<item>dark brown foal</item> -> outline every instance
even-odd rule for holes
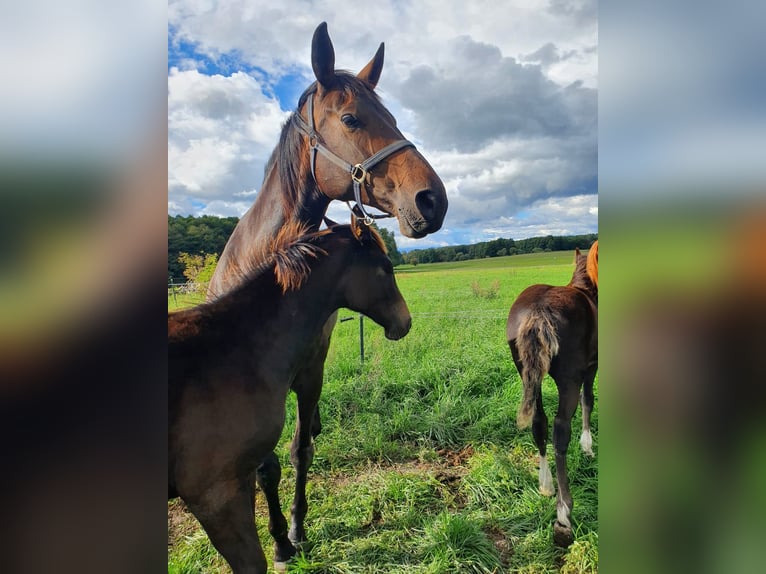
[[[412,318],[395,282],[392,266],[379,235],[366,225],[355,222],[353,226],[337,226],[291,240],[297,234],[287,229],[270,248],[274,251],[255,269],[245,270],[241,286],[218,300],[168,315],[169,356],[169,496],[180,496],[205,529],[208,536],[236,573],[266,573],[266,561],[254,523],[254,483],[258,466],[272,457],[284,425],[286,397],[311,347],[332,313],[342,306],[363,313],[384,327],[388,339],[399,339],[408,333]],[[286,561],[296,552],[287,534],[287,523],[276,500],[279,475],[260,472],[257,478],[269,503],[270,531],[275,541],[275,561]],[[279,469],[278,460],[267,467]]]

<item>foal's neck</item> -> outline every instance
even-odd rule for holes
[[[342,253],[330,253],[314,259],[309,257],[307,261],[310,267],[308,275],[300,288],[283,293],[282,288],[277,282],[273,264],[257,277],[243,285],[221,302],[227,316],[222,322],[237,323],[237,329],[241,336],[253,339],[253,344],[259,348],[268,347],[278,349],[281,354],[300,354],[301,346],[319,332],[331,314],[342,305],[335,289],[343,272],[343,266],[339,263],[343,258]]]
[[[568,286],[575,288],[583,292],[596,304],[598,303],[598,289],[587,275],[587,273],[584,269],[582,272],[578,269],[573,276]]]

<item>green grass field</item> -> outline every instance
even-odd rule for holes
[[[573,270],[573,252],[558,252],[459,262],[398,267],[396,278],[414,319],[409,335],[396,343],[386,340],[380,327],[365,319],[365,363],[360,365],[358,320],[337,324],[326,364],[324,389],[320,405],[323,425],[310,475],[307,524],[309,544],[289,568],[289,573],[372,573],[597,572],[598,555],[598,460],[582,455],[577,440],[581,423],[579,408],[573,420],[573,438],[568,457],[574,506],[572,517],[576,540],[568,550],[557,549],[551,541],[556,500],[537,493],[537,455],[530,430],[519,432],[514,424],[522,385],[505,340],[505,321],[510,304],[523,289],[534,283],[566,284]],[[169,502],[169,573],[228,572],[228,568],[180,501]],[[289,397],[288,417],[278,452],[283,465],[282,507],[288,514],[294,481],[287,450],[294,426],[295,398]],[[256,514],[260,537],[270,561],[271,547],[263,498],[258,494]],[[546,378],[542,393],[550,420],[558,400],[554,383]],[[473,282],[485,288],[497,282],[500,286],[494,299],[473,295]],[[598,398],[593,415],[593,440],[598,447]],[[342,310],[339,317],[354,317],[350,311]]]

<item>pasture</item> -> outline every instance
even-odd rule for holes
[[[537,453],[530,430],[519,432],[514,424],[522,387],[505,340],[505,322],[510,304],[523,289],[533,283],[566,284],[572,276],[574,252],[554,252],[458,262],[397,267],[397,281],[413,316],[410,335],[396,342],[386,340],[380,327],[365,319],[365,363],[360,365],[358,320],[337,324],[325,368],[325,383],[320,404],[323,432],[319,435],[308,487],[307,547],[289,566],[289,573],[371,573],[596,572],[598,559],[598,378],[592,425],[596,458],[591,460],[579,451],[580,410],[574,417],[568,459],[574,507],[572,516],[576,542],[564,551],[551,543],[556,499],[541,496],[537,490]],[[168,505],[168,569],[170,573],[228,572],[228,567],[179,500]],[[283,512],[289,513],[294,481],[288,449],[295,422],[295,398],[288,399],[287,420],[278,452],[283,468],[281,492]],[[260,493],[256,497],[256,518],[268,559],[272,558],[265,503]],[[558,399],[554,383],[546,377],[542,397],[551,419]],[[178,296],[178,305],[186,305],[202,297]],[[475,296],[474,282],[487,291]],[[342,309],[341,318],[355,315]],[[176,307],[169,295],[169,308]]]

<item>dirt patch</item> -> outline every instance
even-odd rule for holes
[[[458,451],[454,451],[449,449],[441,449],[436,452],[444,461],[448,466],[464,466],[465,464],[475,453],[472,445],[468,445]]]
[[[168,549],[172,547],[181,539],[194,533],[199,530],[200,526],[198,522],[188,509],[183,501],[179,499],[174,499],[168,503]]]
[[[511,542],[503,532],[495,527],[492,527],[485,530],[485,534],[493,543],[499,554],[502,567],[503,567],[504,571],[510,567],[510,560],[513,554],[513,548]]]

